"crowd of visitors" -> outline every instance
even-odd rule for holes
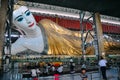
[[[31,72],[30,70],[31,78],[32,76],[33,80],[37,80],[37,76],[38,77],[43,74],[45,75],[49,75],[50,73],[54,75],[61,74],[62,74],[63,70],[63,65],[62,64],[57,66],[52,65],[49,63],[44,64],[46,65],[43,65],[42,71],[39,66],[35,66],[31,67]]]
[[[70,71],[68,72],[72,74],[75,73],[78,69],[81,70],[81,74],[80,75],[82,79],[83,80],[87,80],[87,74],[86,74],[89,67],[88,66],[92,64],[90,63],[95,63],[94,68],[95,66],[96,65],[100,67],[98,67],[97,68],[101,67],[100,68],[102,76],[102,78],[105,80],[107,80],[106,73],[106,69],[108,69],[108,62],[110,65],[112,61],[113,62],[116,60],[112,59],[108,58],[110,59],[106,58],[106,59],[102,57],[101,58],[99,61],[96,61],[88,59],[86,60],[89,61],[89,65],[88,62],[84,62],[81,64],[80,64],[75,63],[75,62],[73,58],[70,58],[67,64],[63,63],[58,63],[54,64],[56,63],[53,64],[52,62],[47,62],[43,64],[42,63],[42,67],[40,64],[36,63],[34,66],[34,67],[29,68],[29,69],[31,73],[31,77],[34,78],[38,76],[39,76],[43,75],[41,76],[50,75],[55,75],[57,72],[57,76],[58,74],[60,75],[65,73],[67,69],[68,70]],[[79,65],[79,68],[78,66]]]

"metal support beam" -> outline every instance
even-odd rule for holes
[[[85,14],[84,10],[83,12],[82,10],[79,15],[80,17],[80,29],[81,29],[80,31],[81,35],[82,45],[80,45],[82,48],[82,57],[84,61],[86,60],[85,58],[86,52],[85,51],[85,47],[84,38],[85,40],[84,35],[84,27],[83,22]]]
[[[104,55],[104,51],[103,36],[102,25],[100,19],[100,14],[98,13],[91,13],[91,16],[87,18],[89,19],[84,20],[85,12],[83,11],[81,11],[79,15],[80,15],[80,26],[81,32],[80,30],[81,36],[82,46],[81,44],[82,48],[82,56],[85,62],[86,48],[87,47],[89,47],[85,45],[90,43],[87,43],[86,41],[88,37],[88,33],[93,39],[93,45],[95,50],[95,54],[98,60],[99,60],[100,56]],[[85,32],[85,25],[84,27],[83,22],[85,22],[86,21],[90,23],[91,23],[92,27],[93,26],[91,30],[86,30]],[[93,20],[93,22],[91,21],[90,20],[91,17]],[[91,32],[92,30],[92,34]]]

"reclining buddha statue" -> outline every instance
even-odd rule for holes
[[[11,54],[13,55],[17,55],[15,54],[20,53],[24,51],[30,50],[36,52],[40,54],[57,55],[81,55],[82,53],[82,47],[81,49],[82,42],[80,37],[80,33],[79,31],[75,31],[69,30],[65,28],[60,26],[54,22],[48,19],[44,19],[40,21],[37,23],[34,18],[32,14],[26,6],[21,6],[13,11],[13,23],[17,28],[23,32],[24,32],[24,35],[18,39],[12,44],[11,49]],[[86,48],[86,54],[94,54],[94,47],[92,46]],[[90,41],[89,39],[88,41]]]

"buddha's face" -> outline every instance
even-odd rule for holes
[[[34,29],[36,25],[36,22],[32,14],[27,7],[23,6],[21,6],[21,7],[14,11],[13,12],[13,22],[15,25],[17,27],[23,30],[28,29]]]

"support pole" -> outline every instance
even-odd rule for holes
[[[0,35],[1,33],[0,38],[0,62],[1,60],[0,66],[2,71],[6,71],[9,70],[10,66],[10,62],[11,52],[11,33],[12,19],[13,8],[14,0],[2,0],[2,4],[0,8],[0,17],[2,21],[0,23]],[[6,45],[7,51],[7,53],[5,53],[4,49]],[[5,37],[5,32],[6,34],[7,37]]]
[[[3,48],[4,43],[3,45],[4,42],[4,35],[5,29],[6,17],[8,4],[8,0],[1,0],[0,13],[0,20],[1,18],[0,25],[0,70],[4,69],[3,68],[2,61],[3,52],[2,54]]]
[[[99,61],[100,57],[101,56],[105,56],[104,48],[103,37],[103,33],[102,26],[100,18],[100,14],[98,13],[94,13],[93,18],[94,23],[95,27],[94,30],[95,28],[95,35],[94,38],[96,47],[95,45],[95,47],[97,51],[96,50],[96,55]]]

